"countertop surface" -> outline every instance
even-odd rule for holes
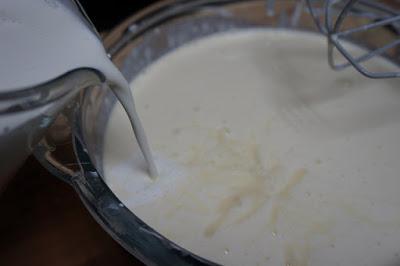
[[[85,208],[77,195],[70,186],[48,173],[34,158],[30,157],[9,184],[0,196],[0,265],[9,266],[90,266],[102,266],[143,265],[114,241],[96,222]]]

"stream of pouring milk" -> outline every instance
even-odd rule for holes
[[[129,124],[121,108],[117,105],[110,118],[105,138],[104,163],[105,181],[127,207],[152,227],[174,242],[203,257],[225,265],[274,265],[296,266],[303,265],[328,266],[335,265],[354,266],[399,265],[400,261],[400,140],[400,93],[398,80],[372,80],[365,78],[351,68],[337,73],[329,68],[326,58],[326,39],[318,35],[298,32],[265,30],[248,30],[216,35],[189,44],[172,52],[150,66],[131,83],[138,110],[154,150],[160,178],[151,181],[141,170],[144,164],[133,137],[128,134]],[[372,67],[381,70],[393,67],[386,60],[377,59],[370,63]]]
[[[137,115],[129,85],[121,74],[108,58],[101,42],[89,27],[87,22],[78,14],[75,4],[70,0],[0,0],[0,50],[1,54],[0,67],[0,92],[15,91],[41,84],[75,69],[82,68],[92,68],[101,72],[106,77],[106,83],[113,91],[124,107],[130,118],[130,122],[147,163],[150,175],[156,177],[157,173],[146,138],[143,128]],[[37,115],[37,111],[14,114],[4,117],[0,126],[0,133],[6,128],[10,131]]]

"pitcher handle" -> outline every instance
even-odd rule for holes
[[[61,81],[64,87],[70,91],[71,98],[63,97],[66,104],[60,104],[62,108],[56,119],[46,131],[46,133],[42,138],[37,145],[34,146],[33,153],[39,162],[53,174],[70,185],[72,180],[79,175],[80,169],[73,150],[72,137],[73,114],[77,103],[78,103],[77,99],[81,90],[91,88],[97,86],[103,82],[104,78],[101,73],[93,69],[82,68],[71,71]]]
[[[68,184],[72,184],[72,180],[79,175],[79,169],[72,147],[72,132],[68,117],[68,113],[71,113],[68,107],[60,114],[59,114],[55,121],[51,126],[35,148],[33,153],[36,158],[48,171]]]
[[[72,169],[63,163],[58,160],[54,154],[54,147],[49,146],[46,139],[43,139],[36,147],[34,151],[34,155],[39,162],[52,174],[68,184],[72,185],[73,179],[79,175],[79,171]]]

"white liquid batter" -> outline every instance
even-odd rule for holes
[[[84,67],[96,69],[105,74],[110,82],[120,84],[124,80],[117,68],[112,65],[107,57],[102,43],[79,14],[73,2],[69,0],[0,0],[0,34],[1,38],[0,45],[1,58],[0,63],[0,92],[7,91],[14,91],[44,83],[74,69]]]
[[[326,39],[320,36],[286,31],[250,31],[222,34],[196,41],[167,55],[151,66],[132,83],[138,110],[154,149],[160,176],[157,180],[150,180],[143,169],[145,165],[129,129],[129,123],[119,105],[112,113],[105,138],[104,173],[108,185],[131,210],[148,224],[176,243],[203,257],[225,265],[345,265],[397,265],[400,261],[400,163],[400,93],[398,80],[370,80],[351,69],[340,72],[331,71],[326,60]],[[381,58],[370,63],[378,70],[393,67]]]
[[[119,71],[108,58],[101,41],[88,26],[88,22],[83,19],[75,5],[71,0],[0,0],[0,51],[1,55],[0,66],[0,92],[12,92],[44,83],[54,79],[72,70],[83,68],[92,68],[101,72],[106,78],[106,83],[114,92],[123,105],[131,120],[131,124],[148,164],[149,171],[152,176],[158,176],[147,142],[144,131],[136,112],[129,85]],[[12,131],[45,111],[48,106],[36,110],[3,116],[0,120],[0,133]]]

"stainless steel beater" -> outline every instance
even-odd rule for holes
[[[345,68],[351,66],[367,77],[376,79],[383,78],[393,78],[400,77],[400,68],[390,72],[375,72],[362,65],[375,56],[399,57],[400,33],[400,1],[353,0],[304,0],[314,21],[321,32],[327,36],[328,42],[328,60],[331,67],[336,70],[340,70]],[[373,35],[375,30],[380,27],[385,27],[393,33],[393,37],[389,38],[382,46],[370,49],[364,54],[360,56],[353,55],[343,44],[343,39],[351,40],[357,36],[368,33],[375,38],[381,38]],[[366,22],[361,25],[351,26],[345,25],[346,19],[349,15],[360,17]],[[343,63],[339,63],[335,61],[334,56],[335,49],[347,60]]]

